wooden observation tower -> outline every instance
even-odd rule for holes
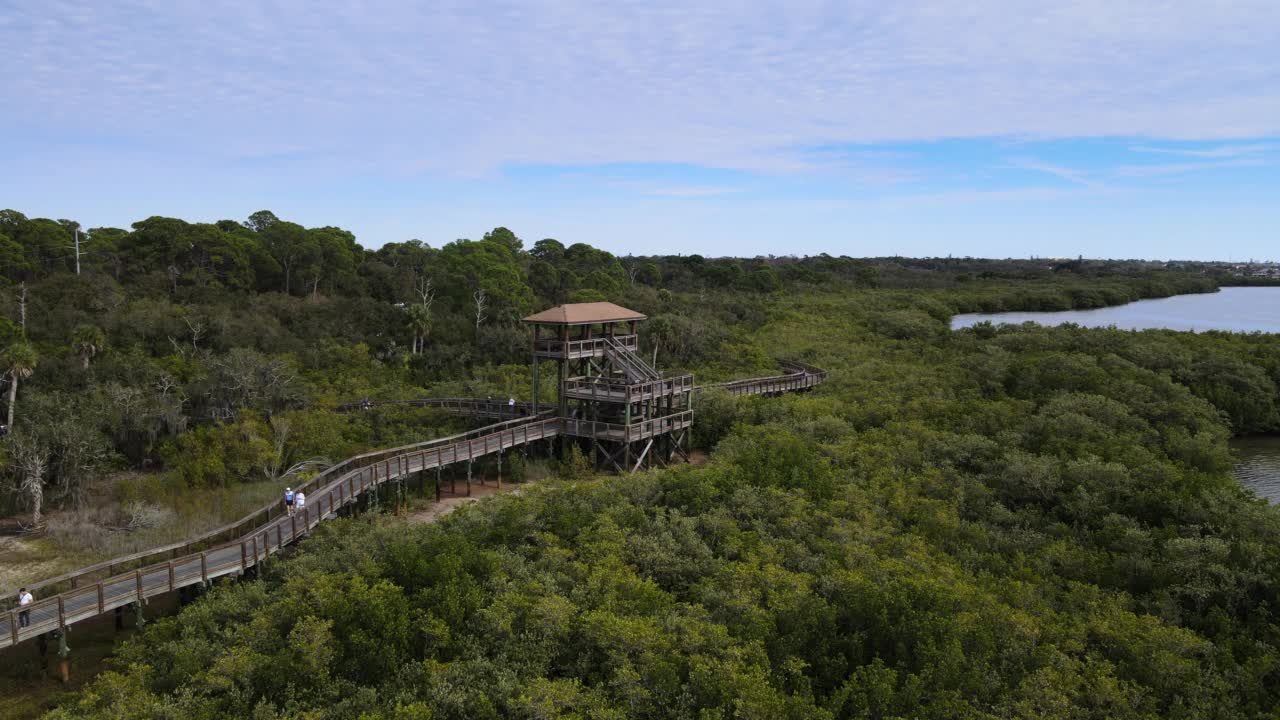
[[[563,420],[564,436],[575,438],[598,466],[624,472],[667,463],[677,454],[687,460],[688,433],[693,421],[691,402],[695,389],[693,375],[664,377],[638,354],[637,323],[646,319],[644,315],[608,302],[564,304],[524,318],[532,327],[534,415],[539,413],[540,364],[555,362],[558,385],[556,415]]]

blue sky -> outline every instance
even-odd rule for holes
[[[155,213],[195,220],[240,219],[263,207],[308,226],[332,224],[351,229],[367,247],[416,237],[436,246],[504,224],[530,242],[546,236],[631,253],[1049,256],[1280,259],[1280,2],[1149,1],[780,3],[556,2],[541,3],[267,2],[0,0],[0,204],[36,216],[72,217],[90,226],[122,226]]]

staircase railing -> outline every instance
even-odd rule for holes
[[[621,369],[631,382],[644,382],[661,379],[660,374],[645,362],[635,353],[631,352],[614,338],[608,337],[605,342],[605,351],[607,358]]]

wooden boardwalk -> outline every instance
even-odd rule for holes
[[[275,502],[240,520],[180,543],[101,563],[27,586],[43,597],[26,608],[27,622],[22,623],[17,609],[0,612],[0,648],[5,648],[136,603],[186,587],[203,585],[218,577],[241,574],[262,563],[359,498],[389,483],[419,473],[488,456],[564,435],[610,435],[626,441],[641,440],[693,424],[693,411],[629,425],[531,415],[530,404],[517,403],[514,408],[501,401],[451,398],[407,401],[402,404],[443,408],[483,417],[508,417],[522,412],[526,414],[467,433],[351,457],[333,466],[298,488],[306,494],[308,504],[293,515],[286,514],[281,502]],[[783,362],[787,374],[708,385],[696,389],[720,388],[736,395],[772,395],[811,388],[825,380],[825,371],[802,363]],[[355,410],[366,405],[352,402],[340,410]],[[5,599],[12,605],[16,587]]]
[[[471,398],[421,398],[401,401],[376,401],[343,403],[334,408],[339,412],[351,412],[385,406],[431,407],[474,417],[500,419],[514,419],[531,416],[533,403],[521,402],[510,404],[508,400],[502,400]]]

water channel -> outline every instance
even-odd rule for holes
[[[978,313],[958,315],[952,319],[952,329],[965,328],[986,320],[995,324],[1033,322],[1043,325],[1076,324],[1088,327],[1114,327],[1133,330],[1162,329],[1199,332],[1209,330],[1280,333],[1280,287],[1227,287],[1216,293],[1183,295],[1160,299],[1146,300],[1108,308],[1054,312],[1017,312],[986,314]],[[1280,503],[1280,436],[1258,436],[1232,440],[1232,450],[1236,460],[1234,472],[1239,481],[1273,503]]]
[[[1027,322],[1049,325],[1072,323],[1088,327],[1115,327],[1128,330],[1162,329],[1199,332],[1211,330],[1280,333],[1280,287],[1225,287],[1214,293],[1180,295],[1167,298],[1139,301],[1123,305],[1097,309],[1048,312],[971,313],[953,316],[952,329],[966,328],[980,322],[1019,324]]]
[[[1254,490],[1256,494],[1273,503],[1280,503],[1280,436],[1273,435],[1238,438],[1232,441],[1231,445],[1235,461],[1233,472],[1242,484]]]

